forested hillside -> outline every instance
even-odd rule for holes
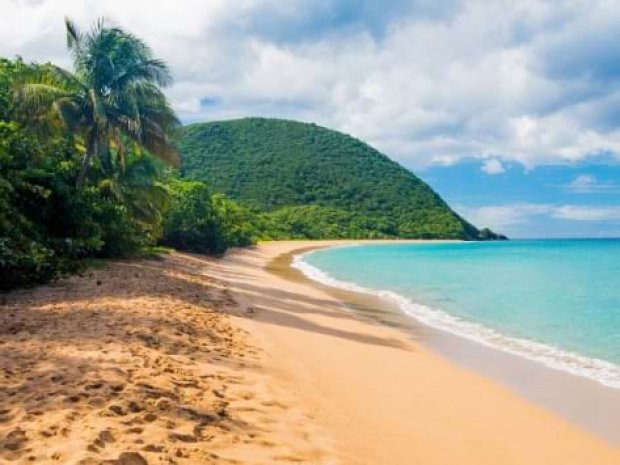
[[[489,238],[461,218],[426,184],[409,171],[366,144],[350,136],[312,124],[277,119],[248,118],[231,121],[194,124],[183,128],[178,144],[182,157],[182,176],[206,182],[214,191],[221,192],[253,209],[266,212],[267,235],[275,238],[296,237],[321,238],[363,238],[382,237],[470,239]]]

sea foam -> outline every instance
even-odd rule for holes
[[[440,309],[421,304],[390,290],[373,289],[361,286],[355,283],[339,280],[305,261],[304,257],[315,252],[311,251],[294,256],[292,266],[300,271],[307,277],[323,284],[355,292],[373,295],[394,302],[403,313],[431,327],[471,340],[489,347],[541,363],[551,368],[594,380],[605,386],[620,389],[620,367],[610,362],[573,353],[547,344],[525,339],[506,336],[495,330],[473,322],[448,314]],[[347,245],[337,247],[352,247]]]

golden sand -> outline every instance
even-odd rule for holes
[[[296,403],[312,414],[317,424],[333,439],[336,457],[344,464],[399,464],[522,465],[620,464],[620,449],[582,430],[540,407],[527,402],[493,381],[459,367],[416,342],[407,333],[363,318],[343,308],[342,303],[322,287],[305,280],[290,279],[267,272],[265,265],[281,254],[329,243],[280,242],[264,244],[254,250],[230,254],[220,273],[229,273],[229,286],[233,296],[242,304],[253,307],[255,318],[242,324],[269,356],[265,362],[265,369],[296,398]]]
[[[286,406],[287,392],[278,392],[260,366],[261,352],[250,345],[247,334],[232,321],[233,315],[243,315],[223,282],[210,276],[210,261],[196,256],[172,254],[160,260],[110,263],[103,269],[46,286],[0,296],[0,464],[8,464],[258,464],[294,462],[314,455],[316,435],[304,411]]]
[[[232,252],[219,261],[175,252],[158,260],[112,262],[101,269],[39,288],[14,292],[0,297],[0,463],[24,464],[262,464],[281,463],[390,465],[403,464],[488,464],[603,465],[620,463],[620,450],[524,400],[498,384],[457,366],[412,340],[406,333],[355,315],[328,291],[294,275],[273,274],[265,268],[275,257],[321,243],[283,242]]]

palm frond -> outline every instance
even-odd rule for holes
[[[67,47],[71,53],[73,58],[74,68],[77,73],[81,72],[82,68],[81,64],[84,60],[85,50],[85,35],[72,20],[66,17],[65,19],[66,35],[66,41]]]
[[[34,67],[24,71],[14,83],[12,91],[17,111],[26,114],[39,115],[48,114],[53,110],[57,110],[54,103],[59,100],[79,100],[79,95],[83,88],[76,77],[69,72],[51,64]]]
[[[162,160],[175,165],[179,165],[179,156],[171,141],[171,136],[181,124],[160,88],[172,83],[172,76],[166,63],[156,58],[148,45],[138,37],[119,28],[107,26],[103,17],[96,21],[88,31],[82,32],[68,17],[65,21],[68,48],[73,55],[74,73],[50,65],[46,76],[23,86],[22,92],[23,100],[40,109],[46,108],[60,117],[66,126],[83,137],[87,147],[78,178],[78,185],[82,185],[92,160],[105,167],[106,176],[123,176],[132,174],[130,170],[140,171],[145,180],[154,175],[146,169],[146,165],[139,170],[137,165],[127,172],[125,142],[129,142]]]
[[[147,150],[155,156],[165,162],[175,167],[180,167],[180,156],[178,151],[171,142],[169,138],[164,136],[163,137],[159,131],[158,132],[148,136],[145,139],[142,143]]]
[[[67,47],[72,50],[79,46],[82,40],[82,34],[76,24],[67,17],[65,17],[65,25],[67,34],[66,39],[67,43]]]
[[[106,111],[105,105],[103,101],[98,94],[94,89],[90,89],[88,95],[90,104],[92,108],[92,118],[94,122],[98,127],[98,132],[102,132],[100,131],[107,126],[108,120],[108,115]]]
[[[148,119],[143,120],[142,130],[139,134],[135,134],[131,129],[131,121],[126,121],[121,118],[118,122],[122,125],[126,125],[125,133],[138,144],[142,146],[153,155],[161,160],[174,166],[179,166],[180,162],[180,157],[178,152],[172,143],[166,131],[159,125],[155,121]]]
[[[133,185],[153,185],[153,180],[157,178],[159,174],[158,169],[152,158],[146,155],[141,155],[131,160],[127,165],[122,173],[122,179],[126,182],[128,182]]]
[[[63,97],[55,100],[52,106],[57,113],[68,128],[73,131],[79,130],[84,120],[84,114],[78,103],[76,103],[75,99],[70,97]]]
[[[47,65],[47,69],[49,74],[49,79],[54,81],[59,87],[62,87],[68,90],[79,91],[85,91],[86,87],[83,82],[79,80],[77,76],[70,72],[60,67],[53,65]]]
[[[115,123],[122,127],[125,134],[137,143],[141,145],[158,158],[177,166],[179,162],[179,154],[171,144],[170,137],[181,124],[160,89],[154,84],[146,82],[134,82],[122,93],[116,94],[110,103],[117,111],[113,116]]]
[[[17,100],[18,105],[29,111],[36,113],[47,112],[56,100],[63,98],[70,98],[72,94],[63,89],[50,84],[42,83],[26,83],[19,87],[15,95]]]
[[[126,68],[118,70],[117,74],[108,85],[113,89],[117,89],[121,90],[136,82],[143,81],[156,84],[163,87],[170,85],[172,82],[172,77],[168,67],[163,61],[154,59],[148,59],[136,63]]]
[[[157,224],[163,212],[169,207],[170,201],[170,196],[167,190],[162,186],[158,184],[154,184],[149,186],[137,186],[131,189],[132,200],[128,206],[138,220],[148,224]]]

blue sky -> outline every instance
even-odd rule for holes
[[[582,162],[569,165],[541,165],[529,171],[518,163],[504,164],[504,172],[491,174],[481,171],[479,162],[471,160],[447,167],[433,166],[422,171],[419,175],[441,193],[451,206],[468,219],[478,225],[490,224],[499,231],[504,231],[514,237],[620,237],[620,207],[618,201],[620,197],[620,164],[603,160]]]
[[[489,226],[514,237],[569,236],[620,236],[620,3],[606,0],[510,0],[286,0],[209,0],[122,0],[0,0],[0,55],[50,61],[69,67],[69,58],[64,49],[63,20],[65,15],[84,25],[101,15],[141,36],[171,65],[176,81],[167,93],[182,119],[188,122],[256,115],[282,117],[314,122],[346,132],[370,143],[427,180],[459,212],[478,226]]]

